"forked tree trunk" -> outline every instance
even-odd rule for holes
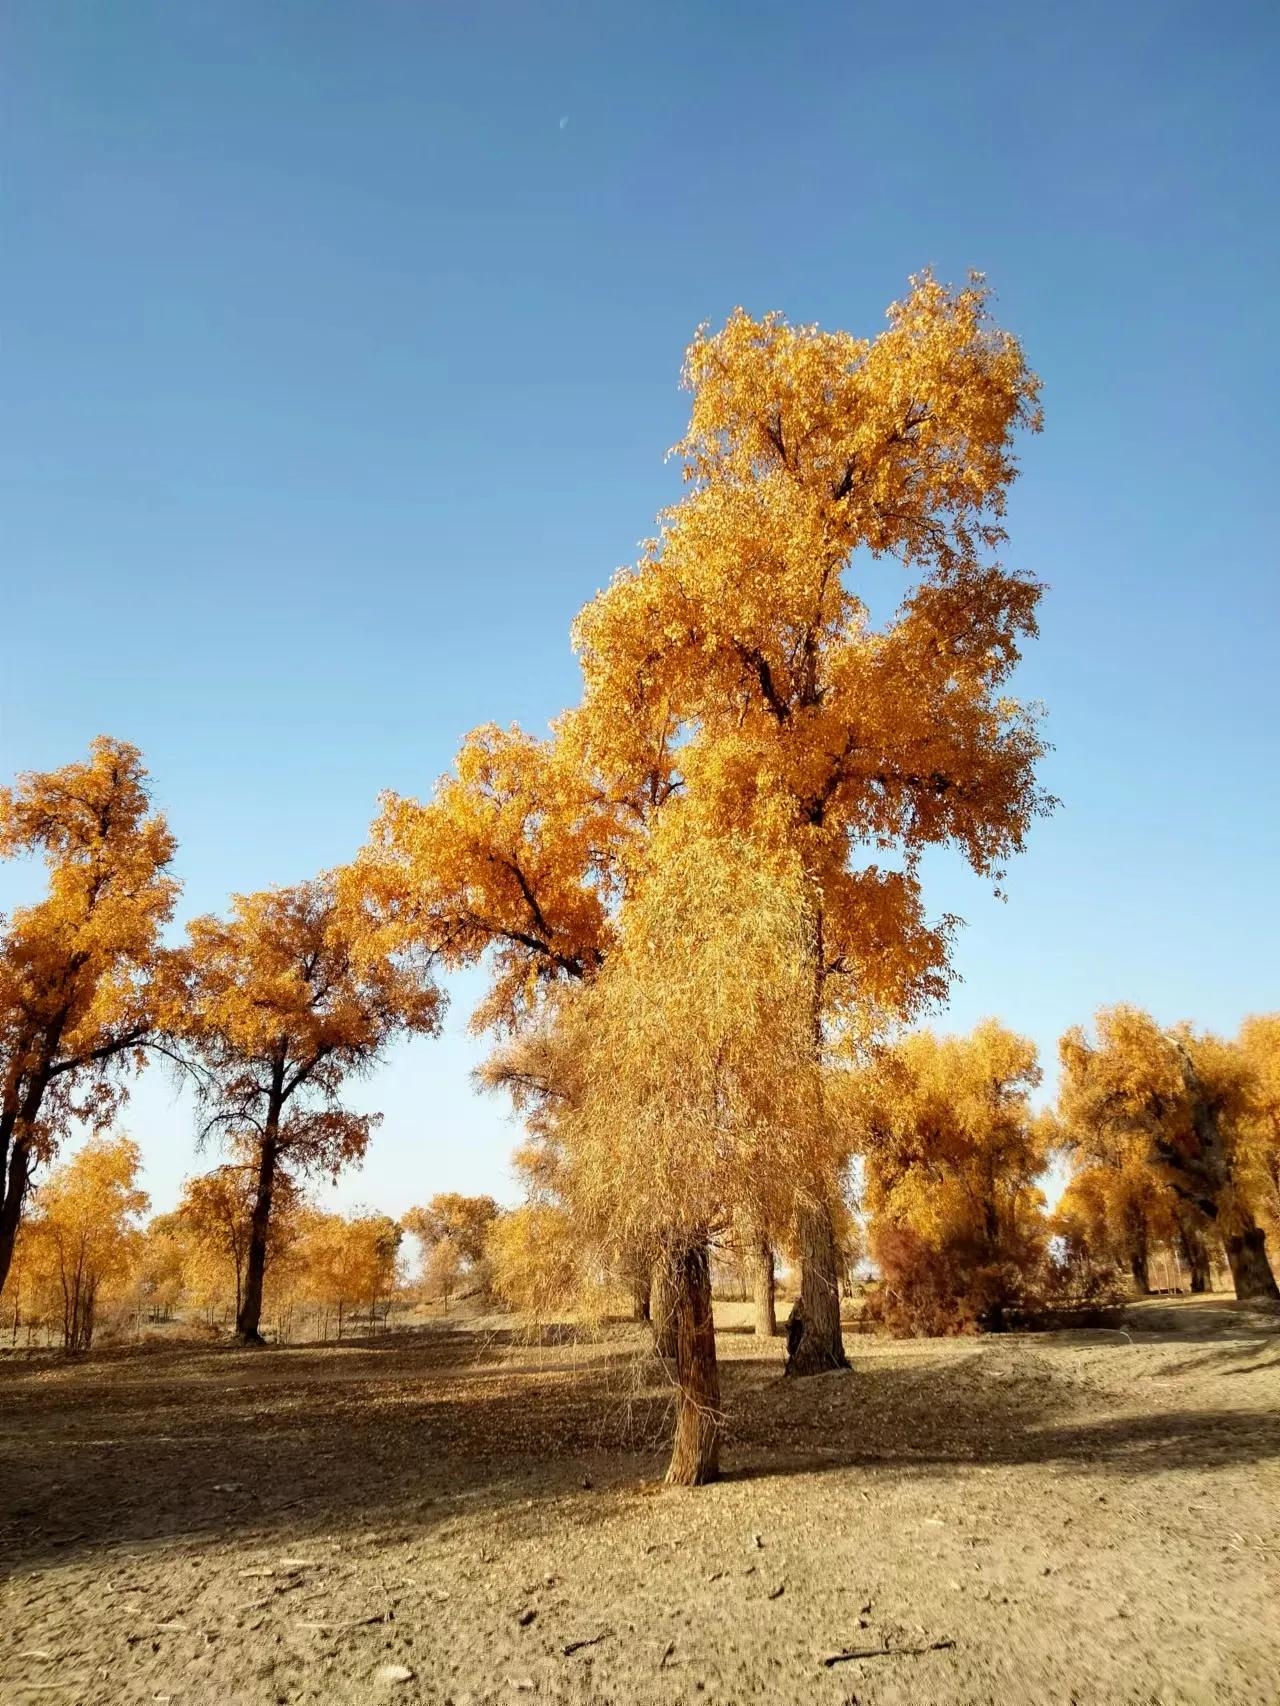
[[[849,1367],[843,1344],[840,1319],[839,1273],[832,1217],[825,1202],[806,1208],[799,1217],[799,1237],[801,1260],[801,1294],[789,1317],[787,1337],[788,1347],[786,1374],[796,1376],[812,1375]]]
[[[1233,1235],[1223,1237],[1237,1300],[1280,1299],[1280,1291],[1267,1257],[1265,1235],[1261,1228],[1251,1223]]]
[[[671,1461],[666,1476],[667,1485],[694,1486],[716,1479],[719,1472],[719,1445],[722,1423],[713,1317],[709,1256],[705,1239],[673,1254],[671,1258],[676,1329],[677,1414]]]
[[[676,1257],[664,1250],[655,1261],[652,1272],[651,1321],[657,1352],[663,1359],[672,1360],[677,1356],[678,1321],[677,1316],[677,1290],[675,1269]]]
[[[754,1329],[757,1337],[771,1338],[776,1335],[776,1289],[774,1252],[768,1240],[762,1238],[755,1243],[750,1252],[754,1305]]]

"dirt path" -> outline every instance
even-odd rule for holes
[[[86,1362],[0,1362],[0,1701],[109,1703],[480,1702],[1165,1702],[1280,1701],[1280,1342],[1273,1319],[1152,1306],[1124,1333],[908,1343],[853,1341],[853,1374],[784,1384],[778,1347],[722,1334],[731,1435],[723,1484],[686,1495],[656,1491],[669,1395],[629,1329],[592,1345],[524,1349],[503,1333],[440,1330],[368,1346],[255,1353],[188,1348],[96,1355]]]

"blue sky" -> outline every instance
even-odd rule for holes
[[[695,326],[744,306],[871,333],[912,270],[986,271],[1045,385],[1046,433],[1026,444],[1006,557],[1051,583],[1020,690],[1047,702],[1058,816],[1037,828],[1002,905],[947,858],[930,863],[930,905],[965,916],[949,1027],[994,1012],[1037,1038],[1050,1065],[1059,1031],[1116,998],[1227,1030],[1247,1011],[1277,1007],[1277,430],[1270,410],[1280,350],[1280,15],[1272,5],[583,4],[133,0],[126,6],[14,0],[5,27],[0,542],[5,640],[0,678],[0,773],[67,762],[102,730],[140,744],[178,837],[185,912],[221,908],[228,892],[298,879],[355,851],[382,787],[425,793],[469,728],[488,719],[539,727],[578,694],[568,623],[645,535],[677,481],[663,454],[683,425],[680,354]],[[366,1165],[334,1198],[398,1209],[441,1188],[511,1190],[505,1162],[515,1134],[501,1105],[471,1093],[473,978],[459,980],[446,1039],[402,1049],[356,1099],[386,1112]],[[127,1115],[162,1207],[194,1164],[190,1112],[153,1070]],[[32,873],[0,870],[0,905],[31,891]]]

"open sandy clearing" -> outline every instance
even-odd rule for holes
[[[619,1329],[595,1344],[525,1347],[504,1331],[438,1330],[351,1346],[249,1353],[189,1347],[101,1354],[76,1364],[8,1359],[0,1372],[0,1544],[6,1568],[0,1636],[0,1698],[7,1702],[730,1701],[1280,1701],[1280,1344],[1275,1321],[1216,1301],[1138,1313],[1134,1331],[943,1342],[853,1341],[854,1373],[790,1385],[780,1380],[781,1350],[731,1332],[720,1336],[731,1434],[725,1482],[691,1494],[657,1492],[668,1395],[635,1330]]]

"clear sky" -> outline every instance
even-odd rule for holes
[[[1048,703],[1054,751],[1043,778],[1064,803],[1011,873],[1004,905],[945,858],[930,863],[930,904],[965,916],[949,1027],[994,1012],[1037,1038],[1050,1066],[1060,1030],[1119,998],[1222,1029],[1280,1001],[1275,893],[1280,862],[1276,388],[1280,335],[1280,10],[1273,4],[788,4],[722,0],[653,4],[391,0],[10,0],[3,29],[3,364],[0,368],[0,773],[64,763],[104,731],[141,745],[179,842],[185,915],[351,856],[383,787],[424,794],[472,725],[518,720],[538,730],[579,691],[568,623],[646,534],[677,481],[663,454],[682,427],[679,357],[694,328],[740,305],[870,334],[912,270],[986,271],[1045,385],[1046,433],[1026,444],[1006,556],[1051,584],[1020,690]],[[447,1037],[401,1050],[358,1097],[387,1115],[364,1168],[335,1197],[398,1210],[440,1188],[512,1190],[505,1161],[515,1135],[502,1105],[471,1093],[473,979],[459,980]],[[190,1111],[152,1070],[128,1110],[158,1207],[194,1165]],[[0,905],[31,891],[32,872],[0,871]]]

